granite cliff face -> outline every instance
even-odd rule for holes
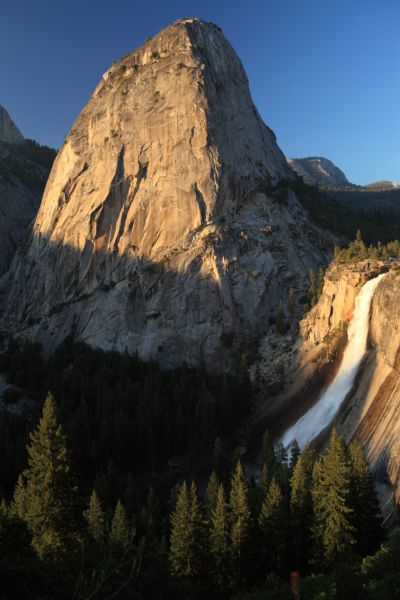
[[[196,363],[202,355],[214,367],[229,367],[234,349],[268,329],[268,320],[281,297],[285,302],[289,286],[303,293],[309,268],[329,260],[332,237],[312,223],[294,193],[279,183],[294,176],[276,142],[274,133],[263,123],[251,99],[247,78],[238,57],[217,26],[194,19],[177,21],[108,69],[72,128],[54,164],[28,244],[20,252],[0,286],[0,301],[3,328],[13,327],[21,336],[42,341],[48,353],[69,334],[94,346],[122,351],[137,351],[144,359],[154,358],[168,367],[183,362]]]
[[[344,173],[328,159],[321,157],[308,157],[306,158],[287,158],[288,162],[294,171],[304,179],[305,183],[310,185],[333,186],[346,186],[350,185]]]

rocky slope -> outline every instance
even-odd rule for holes
[[[333,241],[331,236],[313,224],[295,194],[279,184],[293,176],[271,130],[263,123],[251,99],[247,78],[239,59],[217,26],[193,18],[176,22],[107,70],[70,132],[54,164],[29,242],[21,251],[0,286],[3,328],[15,328],[22,336],[43,341],[48,352],[69,334],[94,346],[139,352],[144,359],[155,358],[166,366],[198,361],[202,355],[210,365],[228,367],[247,342],[268,329],[268,322],[280,298],[285,302],[289,286],[302,295],[310,267],[328,261]]]
[[[7,111],[0,104],[0,142],[5,142],[9,143],[16,144],[23,142],[24,138],[20,131],[10,117]]]
[[[333,186],[348,186],[350,184],[345,175],[341,170],[328,159],[321,157],[309,157],[305,158],[287,158],[288,162],[294,171],[304,179],[305,183],[310,185]]]

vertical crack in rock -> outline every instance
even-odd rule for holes
[[[194,190],[196,200],[199,208],[200,216],[201,226],[204,226],[206,222],[207,210],[207,209],[203,194],[201,192],[198,188],[197,182],[195,182],[193,186],[193,192]]]
[[[123,205],[119,221],[119,230],[115,238],[113,250],[118,253],[118,247],[120,238],[124,234],[127,215],[130,208],[139,190],[142,181],[146,179],[149,160],[143,145],[138,158],[138,170],[136,176],[136,183],[133,191],[127,197]]]

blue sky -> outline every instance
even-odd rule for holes
[[[364,183],[380,179],[400,180],[400,0],[271,0],[239,2],[235,0],[184,0],[140,0],[13,0],[1,2],[0,41],[0,103],[6,107],[24,135],[53,146],[59,146],[102,74],[114,60],[141,44],[145,38],[180,17],[198,16],[219,24],[241,58],[247,71],[254,100],[264,120],[277,134],[279,145],[288,156],[298,157],[320,155],[332,159],[354,183]]]

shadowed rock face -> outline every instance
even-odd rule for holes
[[[238,57],[217,26],[191,18],[174,23],[108,69],[72,128],[54,164],[30,240],[0,285],[3,327],[17,327],[22,335],[44,341],[49,351],[73,330],[76,337],[94,346],[139,352],[143,358],[155,358],[169,367],[184,360],[194,364],[202,356],[215,367],[229,367],[232,350],[222,347],[221,333],[235,331],[234,346],[264,330],[280,296],[285,300],[289,286],[303,290],[309,268],[328,259],[332,239],[311,222],[295,195],[290,191],[282,198],[273,191],[280,180],[294,177],[270,129],[263,123],[251,99],[247,78]]]
[[[25,145],[33,141],[26,142],[24,138],[4,108],[0,105],[0,249],[0,277],[7,270],[22,238],[27,231],[28,227],[36,215],[38,210],[42,193],[49,171],[40,164],[26,155]]]
[[[0,105],[0,142],[5,142],[9,143],[16,144],[23,142],[24,138],[19,130],[10,117],[7,111]]]

